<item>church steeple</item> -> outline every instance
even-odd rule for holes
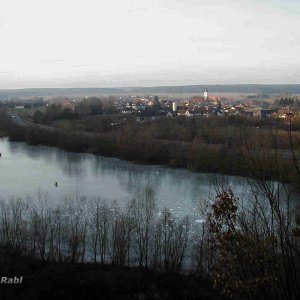
[[[208,89],[206,88],[203,94],[204,94],[204,101],[206,101],[208,97]]]

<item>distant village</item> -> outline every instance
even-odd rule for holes
[[[126,98],[120,97],[114,103],[115,109],[120,113],[126,115],[135,115],[137,121],[143,121],[149,118],[156,119],[154,118],[160,117],[175,118],[181,116],[189,117],[200,116],[204,117],[217,116],[222,116],[239,115],[251,117],[266,118],[279,118],[284,119],[286,118],[300,115],[300,107],[294,106],[298,104],[298,97],[291,98],[290,96],[281,98],[275,105],[261,101],[254,96],[248,96],[248,98],[241,100],[228,100],[227,98],[209,95],[207,88],[201,96],[195,96],[185,100],[171,100],[164,98],[160,99],[156,96],[141,97],[132,95],[130,99]]]
[[[87,97],[79,97],[75,98],[65,97],[59,97],[46,100],[42,98],[17,101],[0,101],[0,106],[12,104],[14,109],[34,108],[49,107],[54,104],[60,105],[62,109],[75,112],[79,110],[80,105],[96,99],[99,101],[103,100],[110,108],[100,113],[101,114],[109,115],[117,122],[110,125],[117,125],[128,119],[134,119],[138,122],[163,118],[194,117],[231,116],[238,115],[257,118],[278,118],[284,120],[296,117],[300,117],[300,99],[296,96],[288,94],[274,96],[245,94],[239,98],[221,97],[215,95],[211,95],[207,89],[202,92],[195,96],[178,98],[165,97],[167,96],[159,97],[154,95],[140,96],[136,95],[116,96],[110,96],[105,98]],[[99,114],[99,112],[91,113],[92,114]]]

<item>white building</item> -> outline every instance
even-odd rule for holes
[[[174,102],[172,104],[172,111],[175,112],[177,111],[177,104],[178,103]]]
[[[208,97],[208,91],[209,90],[205,89],[204,94],[204,100],[206,101]]]

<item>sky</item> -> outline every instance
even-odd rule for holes
[[[207,84],[265,83],[269,84],[290,83],[300,83],[300,0],[103,0],[0,0],[0,89],[12,88],[55,87],[120,87]]]

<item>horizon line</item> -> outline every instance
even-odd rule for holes
[[[245,85],[252,86],[254,85],[259,86],[280,86],[282,85],[287,86],[291,86],[300,85],[300,83],[236,83],[224,84],[217,83],[213,84],[194,84],[172,85],[162,85],[140,86],[122,86],[106,87],[108,86],[94,87],[89,86],[83,87],[72,87],[68,86],[64,87],[33,87],[11,88],[0,88],[0,91],[9,90],[30,90],[35,89],[39,90],[44,89],[130,89],[147,88],[151,88],[172,87],[180,87],[201,86],[241,86]]]

